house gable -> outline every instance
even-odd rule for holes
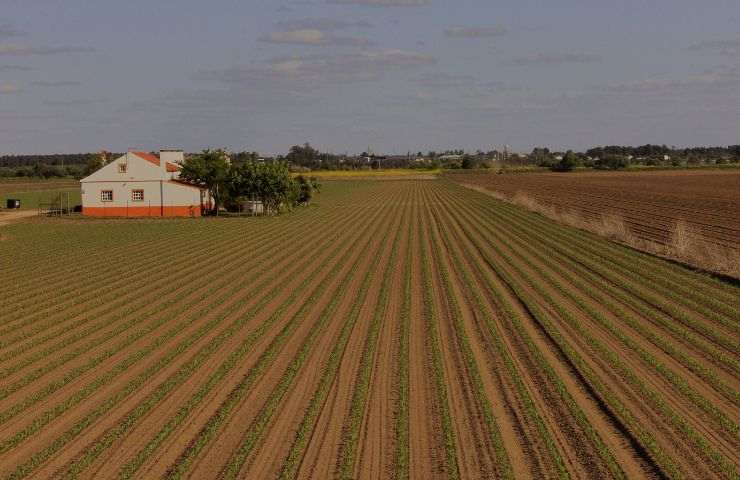
[[[89,176],[81,180],[81,183],[98,182],[131,181],[149,181],[170,180],[178,176],[179,169],[176,165],[167,163],[167,173],[162,170],[159,158],[151,154],[142,152],[128,152],[128,153],[114,160]]]

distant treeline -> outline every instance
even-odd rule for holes
[[[353,155],[322,152],[307,143],[291,147],[287,154],[274,157],[262,157],[256,152],[243,151],[230,154],[231,161],[238,164],[250,161],[285,162],[294,171],[325,170],[362,170],[386,168],[445,169],[460,169],[517,166],[535,166],[565,171],[577,168],[620,169],[632,166],[652,166],[675,167],[740,163],[740,146],[676,148],[664,145],[620,146],[607,146],[595,147],[582,152],[569,151],[565,152],[553,151],[545,147],[536,147],[529,153],[515,153],[497,150],[469,152],[460,149],[441,152],[409,152],[404,155],[378,155],[368,151]],[[0,156],[0,176],[73,177],[80,178],[102,167],[100,153],[80,153],[76,154],[37,155],[12,155]],[[110,153],[108,159],[115,158],[121,154]]]
[[[41,177],[45,178],[60,177],[81,177],[101,166],[101,153],[79,153],[74,154],[28,155],[6,155],[0,156],[0,177]],[[115,158],[119,154],[109,154],[109,158]]]
[[[608,146],[591,148],[585,152],[552,152],[546,148],[535,148],[526,158],[526,164],[550,168],[554,170],[565,171],[572,170],[579,167],[614,170],[627,168],[631,166],[676,167],[711,165],[718,165],[740,163],[740,145],[733,145],[726,147],[703,147],[681,148],[669,147],[665,145],[655,145],[648,144],[637,147],[627,146]]]

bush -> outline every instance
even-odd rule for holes
[[[550,170],[562,172],[566,172],[574,170],[578,165],[579,161],[577,156],[572,150],[568,150],[561,160],[557,163],[552,166]]]
[[[626,157],[622,155],[612,154],[605,154],[602,158],[598,159],[594,164],[594,168],[598,169],[607,170],[615,170],[627,168],[629,165],[629,161]]]

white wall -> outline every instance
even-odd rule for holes
[[[151,206],[160,206],[164,197],[164,206],[177,206],[200,205],[200,190],[168,181],[112,181],[108,182],[103,181],[99,182],[87,182],[82,184],[82,204],[86,207],[94,207]],[[144,202],[139,202],[132,201],[132,192],[136,189],[144,189]],[[113,202],[101,202],[101,190],[113,190]]]

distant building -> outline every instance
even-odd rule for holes
[[[132,151],[112,161],[94,173],[80,181],[81,185],[83,215],[99,217],[185,217],[200,216],[208,199],[206,189],[179,180],[179,174],[184,158],[182,150],[161,150],[159,156],[149,153]]]

